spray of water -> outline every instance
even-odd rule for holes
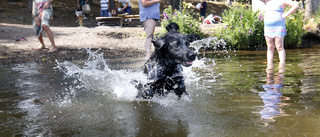
[[[208,49],[212,49],[214,51],[222,51],[226,53],[228,53],[227,46],[226,48],[226,43],[223,39],[219,39],[216,37],[210,37],[196,41],[192,42],[190,45],[190,47],[194,48],[196,53],[199,53],[200,49],[203,48],[204,48],[204,50]]]
[[[147,78],[140,71],[134,72],[127,70],[111,70],[103,57],[103,53],[93,52],[89,49],[86,49],[89,56],[85,63],[82,65],[77,65],[73,63],[67,61],[61,62],[56,61],[58,65],[57,64],[57,68],[64,73],[66,78],[71,77],[75,78],[78,82],[74,82],[74,84],[79,83],[77,87],[82,87],[88,90],[98,92],[109,97],[112,97],[124,100],[128,100],[130,101],[134,99],[137,94],[137,91],[134,85],[130,84],[130,80],[131,81],[135,79],[143,80]],[[72,92],[73,95],[77,93]]]
[[[73,97],[79,94],[79,89],[86,89],[86,91],[95,92],[103,95],[108,98],[128,101],[132,101],[139,100],[136,96],[138,92],[135,85],[131,84],[132,80],[136,80],[143,83],[147,83],[147,78],[145,74],[143,74],[142,70],[135,71],[122,69],[122,70],[111,70],[103,56],[103,53],[99,53],[99,50],[94,52],[90,49],[86,49],[88,54],[88,58],[85,63],[81,65],[66,61],[62,62],[56,61],[58,66],[54,67],[64,73],[64,78],[73,78],[74,80],[71,85],[67,90],[68,94],[63,97],[63,102],[67,102]],[[187,91],[191,96],[193,91],[188,91],[188,86],[197,87],[198,90],[202,87],[198,83],[203,77],[202,72],[211,72],[210,74],[211,78],[215,78],[216,74],[212,73],[212,68],[216,65],[215,60],[206,58],[199,59],[197,58],[194,62],[192,67],[185,67],[183,72],[185,77],[185,82],[187,86]],[[224,40],[219,40],[215,37],[193,42],[191,45],[195,50],[197,54],[201,48],[205,48],[205,49],[210,47],[216,50],[221,49],[226,49]],[[170,94],[165,97],[155,97],[150,101],[157,102],[164,105],[173,104],[177,98],[174,94]],[[191,101],[190,96],[183,96],[181,100]],[[208,77],[207,73],[205,77]]]

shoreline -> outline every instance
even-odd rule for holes
[[[26,25],[14,24],[0,23],[0,61],[2,65],[16,63],[35,62],[54,61],[55,59],[62,60],[78,60],[85,59],[87,55],[86,50],[80,50],[86,48],[95,51],[100,49],[100,52],[104,52],[104,56],[108,58],[131,57],[140,57],[144,56],[144,32],[142,27],[130,27],[124,28],[116,26],[108,27],[110,26],[101,26],[93,28],[79,27],[58,27],[50,26],[50,28],[53,32],[56,45],[58,48],[58,52],[50,53],[46,52],[51,48],[51,44],[46,34],[43,35],[44,43],[48,49],[36,50],[36,48],[40,47],[40,43],[34,34],[32,29],[32,25]],[[15,40],[21,38],[27,39],[25,41],[21,40],[17,41]],[[157,32],[162,28],[157,27],[155,32]]]
[[[88,55],[86,49],[90,49],[93,51],[99,50],[99,53],[104,52],[104,58],[115,59],[113,58],[136,57],[144,57],[145,55],[144,43],[145,39],[145,32],[143,27],[131,27],[109,26],[101,26],[89,28],[87,27],[68,27],[50,26],[50,28],[54,34],[55,43],[58,48],[58,52],[48,53],[49,48],[51,48],[51,44],[46,34],[42,35],[47,49],[41,50],[36,50],[36,48],[41,47],[37,37],[34,33],[31,25],[16,24],[0,23],[0,65],[5,65],[30,62],[55,62],[55,60],[64,60],[69,61],[86,59]],[[214,33],[211,29],[224,24],[220,23],[221,24],[200,25],[200,29],[205,33]],[[303,43],[310,46],[314,45],[318,45],[320,41],[312,37],[304,39]],[[160,32],[162,28],[160,26],[156,26],[155,33]],[[27,41],[15,40],[19,38],[23,38]]]
[[[0,64],[5,65],[10,64],[32,62],[45,62],[59,60],[66,60],[70,61],[75,60],[81,60],[86,59],[87,55],[86,50],[80,50],[82,49],[90,49],[94,51],[99,50],[104,53],[104,57],[107,58],[138,57],[144,57],[145,55],[144,43],[145,39],[145,32],[143,27],[131,27],[109,26],[101,26],[89,28],[87,27],[69,27],[49,26],[54,35],[55,44],[58,48],[58,52],[48,53],[47,52],[51,47],[51,43],[44,32],[43,39],[47,49],[39,50],[35,49],[41,46],[36,35],[34,34],[32,25],[0,23]],[[211,29],[222,24],[212,24],[210,25],[201,25],[200,28],[205,32],[210,33]],[[162,27],[156,25],[155,33],[160,32]],[[27,41],[15,40],[20,38],[24,38]]]

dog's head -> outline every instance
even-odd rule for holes
[[[196,57],[196,54],[189,49],[189,46],[192,41],[194,41],[194,38],[192,38],[191,40],[191,35],[188,35],[188,36],[178,32],[179,26],[175,23],[171,23],[165,28],[169,31],[164,36],[158,39],[153,39],[152,42],[155,47],[155,52],[159,57],[166,58],[169,64],[182,64],[182,65],[187,67],[191,66]],[[193,37],[195,36],[193,34],[192,37]]]

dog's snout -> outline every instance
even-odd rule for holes
[[[197,54],[190,51],[188,55],[189,59],[192,60],[192,61],[196,59]]]

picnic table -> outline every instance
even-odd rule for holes
[[[96,17],[96,21],[97,20],[99,25],[106,24],[109,22],[113,21],[120,22],[120,26],[123,26],[123,20],[126,19],[139,19],[139,15],[132,15],[122,14],[118,14],[118,16],[106,17]]]

